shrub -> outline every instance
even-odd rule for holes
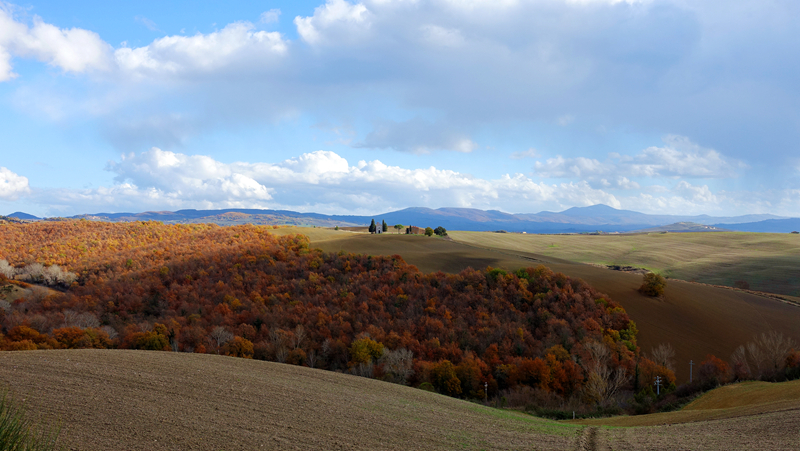
[[[1,390],[0,395],[0,450],[37,451],[63,449],[57,445],[57,440],[60,430],[56,429],[39,429],[37,425],[28,420],[23,409],[16,406],[6,390]]]
[[[364,337],[353,341],[350,350],[351,361],[350,362],[350,366],[354,366],[362,363],[366,364],[378,359],[383,355],[384,348],[382,344],[368,337]]]
[[[455,367],[449,360],[444,360],[433,366],[431,373],[432,385],[437,389],[438,392],[449,396],[456,396],[462,394],[461,383],[456,374]]]
[[[661,275],[654,273],[646,273],[643,278],[643,282],[639,289],[642,294],[653,297],[658,297],[663,295],[666,285],[666,281]]]
[[[701,387],[706,390],[711,389],[719,385],[723,385],[731,381],[731,371],[729,365],[725,362],[713,355],[709,354],[706,358],[700,365],[698,372],[698,381]]]
[[[237,336],[234,339],[226,343],[223,348],[224,355],[236,357],[249,358],[253,358],[254,354],[254,346],[251,341],[241,337]]]

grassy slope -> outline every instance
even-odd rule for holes
[[[581,427],[553,422],[510,411],[502,411],[416,389],[348,375],[274,363],[210,355],[114,350],[66,350],[54,351],[0,352],[0,378],[33,411],[39,412],[45,422],[63,421],[62,437],[72,450],[174,450],[328,449],[569,449],[580,433]]]
[[[671,343],[676,349],[677,374],[679,381],[689,380],[689,360],[702,361],[709,353],[727,359],[736,347],[748,341],[755,335],[767,330],[778,330],[800,341],[800,308],[747,293],[678,281],[669,281],[664,299],[655,299],[640,295],[637,290],[642,276],[599,268],[529,251],[524,247],[525,241],[515,248],[514,236],[525,240],[526,235],[464,232],[451,232],[454,238],[471,237],[474,245],[432,237],[397,235],[392,234],[377,236],[368,234],[308,228],[285,228],[275,231],[282,234],[301,233],[309,235],[313,246],[334,252],[340,250],[377,255],[399,254],[408,262],[417,266],[424,271],[458,272],[469,266],[480,268],[491,266],[513,270],[518,268],[542,264],[573,277],[579,277],[622,304],[640,328],[639,343],[646,352],[661,343]],[[554,236],[551,238],[600,238],[604,237]],[[500,249],[489,249],[491,245]],[[713,235],[706,233],[700,237]]]
[[[673,278],[729,286],[734,286],[735,281],[744,280],[750,284],[751,289],[793,296],[800,296],[800,236],[792,234],[770,234],[737,232],[723,233],[703,233],[615,235],[563,235],[501,234],[485,232],[451,232],[454,240],[470,244],[500,249],[517,250],[578,262],[608,265],[627,265],[646,268]]]
[[[773,412],[800,411],[800,380],[781,383],[755,382],[746,382],[728,385],[716,389],[706,393],[678,411],[636,416],[623,416],[610,418],[576,421],[581,424],[615,426],[650,426],[664,424],[672,424],[736,418],[764,414]]]

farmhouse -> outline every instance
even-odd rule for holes
[[[425,233],[425,229],[420,227],[412,226],[410,226],[406,228],[406,234],[423,234]]]

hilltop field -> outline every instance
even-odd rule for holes
[[[604,265],[630,266],[644,268],[670,278],[734,287],[746,287],[753,290],[800,297],[800,235],[794,234],[732,232],[708,233],[664,233],[605,235],[544,235],[457,231],[449,234],[456,241],[482,247],[512,251],[522,251],[577,262]]]
[[[644,296],[637,291],[642,282],[641,274],[610,270],[582,262],[631,265],[658,270],[658,249],[663,249],[674,266],[689,265],[693,257],[703,261],[708,267],[723,268],[728,279],[736,280],[749,265],[764,273],[769,272],[767,253],[774,251],[774,260],[784,263],[770,270],[780,275],[787,285],[800,283],[800,251],[797,247],[800,240],[797,235],[737,233],[667,234],[620,236],[540,235],[507,234],[486,232],[448,232],[451,239],[432,237],[385,234],[379,236],[317,228],[285,228],[276,230],[278,234],[301,233],[308,235],[312,246],[332,253],[340,250],[377,255],[400,254],[407,262],[415,265],[425,272],[438,271],[456,273],[468,267],[479,268],[490,267],[512,269],[542,264],[555,271],[581,279],[621,304],[639,329],[638,342],[645,352],[662,343],[671,343],[676,351],[677,382],[689,381],[689,360],[700,362],[710,353],[727,360],[736,348],[765,331],[776,330],[800,342],[800,306],[739,290],[727,289],[680,280],[669,280],[664,297],[659,299]],[[643,248],[636,259],[612,258],[600,260],[604,252],[621,254],[626,245],[628,250]],[[715,281],[694,277],[698,281],[710,283]]]
[[[680,412],[632,417],[648,427],[618,428],[603,425],[623,423],[627,417],[586,422],[555,422],[512,411],[497,409],[412,388],[354,376],[289,365],[211,355],[119,350],[53,350],[0,353],[0,379],[42,423],[62,424],[61,441],[72,450],[243,450],[266,449],[400,450],[536,450],[783,449],[795,449],[800,441],[800,402],[797,382],[780,384],[747,383],[729,386],[710,392]],[[774,392],[794,394],[790,400],[774,406]],[[767,395],[755,393],[765,384]],[[718,413],[720,407],[726,408],[725,416]],[[743,399],[742,390],[752,395]]]

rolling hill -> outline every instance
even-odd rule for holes
[[[282,364],[210,355],[120,350],[63,350],[0,353],[0,378],[33,415],[45,423],[62,425],[61,442],[72,450],[251,450],[256,449],[421,450],[610,449],[648,450],[657,449],[796,449],[799,442],[800,414],[796,400],[776,411],[763,408],[754,416],[745,404],[742,417],[735,412],[724,419],[709,420],[698,415],[686,423],[630,428],[608,428],[601,425],[615,420],[602,420],[590,425],[545,420],[508,410],[500,410],[411,388],[359,377]],[[729,396],[719,396],[712,392],[694,403],[718,404]],[[776,390],[791,394],[797,387],[775,385]],[[652,422],[664,420],[660,415],[638,417]]]
[[[279,234],[308,233],[312,246],[330,252],[344,251],[378,255],[398,254],[425,272],[438,271],[457,273],[468,267],[481,268],[489,266],[511,270],[541,264],[572,277],[580,278],[621,304],[639,327],[638,342],[645,352],[662,343],[670,343],[675,347],[678,383],[689,380],[689,360],[701,361],[710,353],[727,360],[736,347],[746,343],[755,335],[768,330],[778,330],[800,342],[800,307],[748,292],[677,280],[669,280],[664,299],[655,299],[642,295],[637,291],[642,281],[642,275],[610,270],[570,259],[594,249],[601,254],[605,249],[582,241],[574,247],[563,244],[573,239],[589,240],[594,239],[612,240],[623,238],[616,236],[548,236],[463,232],[450,233],[453,240],[412,236],[385,234],[380,236],[331,230],[286,228],[273,231]],[[678,257],[684,248],[703,253],[707,251],[692,241],[676,246],[675,240],[664,243]],[[627,237],[632,238],[661,237],[668,240],[692,238],[692,234],[658,234]],[[789,253],[787,262],[797,258],[780,241],[770,245]],[[788,235],[755,235],[767,240],[793,238]],[[710,237],[723,237],[728,234],[702,234],[698,240]],[[536,246],[526,244],[528,240],[545,240]],[[748,235],[744,233],[742,248],[747,248]],[[759,264],[770,266],[770,260],[762,260]],[[729,256],[723,254],[716,257],[722,261]],[[717,250],[727,248],[723,242]]]

